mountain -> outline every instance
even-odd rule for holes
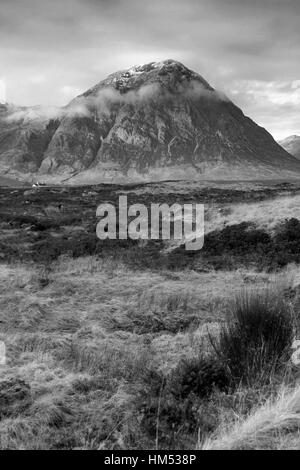
[[[20,181],[16,179],[9,178],[4,176],[0,176],[0,187],[17,187],[24,186],[24,182]]]
[[[293,135],[279,142],[280,145],[288,152],[295,157],[300,160],[300,136],[294,135]]]
[[[190,70],[181,63],[171,60],[147,64],[112,74],[95,86],[73,100],[64,108],[49,111],[41,108],[21,108],[5,105],[0,108],[0,172],[7,171],[25,175],[38,174],[40,179],[69,180],[73,182],[84,182],[180,179],[215,178],[220,179],[253,179],[291,177],[300,176],[300,163],[280,146],[265,129],[258,126],[225,96],[217,92],[197,73]]]
[[[59,110],[43,110],[43,108],[35,107],[29,108],[0,104],[0,170],[1,174],[10,170],[16,170],[22,173],[34,173],[38,171],[51,140],[60,122],[56,116],[61,114]]]

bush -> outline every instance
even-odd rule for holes
[[[292,243],[298,250],[299,252],[300,246],[300,222],[298,219],[292,218],[290,219],[286,219],[284,223],[282,224],[281,229],[277,234],[275,238],[275,242],[278,243]]]
[[[41,217],[37,217],[27,214],[15,214],[13,215],[9,213],[0,213],[0,221],[9,223],[12,227],[17,228],[21,228],[24,226],[31,226],[33,231],[44,231],[50,229],[55,229],[59,228],[58,222],[49,218]]]
[[[201,357],[190,360],[183,360],[176,369],[171,380],[172,386],[172,393],[179,398],[185,398],[192,393],[201,398],[206,398],[210,396],[216,388],[221,391],[227,391],[229,387],[229,378],[228,374],[221,363],[214,357]]]
[[[234,299],[231,305],[227,322],[223,325],[218,340],[212,340],[212,344],[219,359],[230,374],[233,384],[237,385],[244,383],[251,385],[255,383],[268,383],[289,358],[290,350],[295,333],[295,321],[290,307],[285,300],[282,292],[266,288],[261,291],[246,290]]]
[[[143,380],[143,385],[138,402],[138,406],[142,415],[141,424],[143,431],[163,449],[190,449],[196,440],[199,428],[204,435],[215,430],[219,423],[216,410],[213,406],[209,415],[205,412],[210,405],[210,398],[215,391],[228,391],[229,383],[229,378],[223,367],[211,356],[200,356],[200,357],[182,361],[167,377],[152,369],[146,371]]]
[[[271,243],[271,237],[265,231],[256,229],[254,225],[248,222],[242,222],[244,223],[228,226],[220,231],[216,231],[208,234],[205,239],[204,251],[215,255],[219,255],[225,252],[230,252],[234,254],[246,254],[250,251],[256,250],[259,248],[267,249],[265,247]]]
[[[199,270],[206,269],[212,266],[216,269],[236,269],[243,266],[248,267],[252,265],[264,270],[271,271],[280,269],[290,263],[300,263],[300,221],[294,218],[284,221],[277,226],[275,236],[271,237],[271,235],[263,230],[256,228],[254,223],[248,222],[227,226],[222,230],[217,230],[206,235],[203,250],[191,252],[186,252],[183,246],[172,252],[172,257],[179,256],[181,260],[182,267],[185,264],[193,269]]]
[[[137,406],[141,415],[141,427],[142,431],[157,449],[189,449],[195,442],[199,425],[197,413],[200,402],[196,397],[190,395],[184,399],[180,398],[173,393],[171,384],[168,377],[153,369],[151,369],[145,372],[142,388],[138,397]]]

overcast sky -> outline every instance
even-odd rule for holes
[[[178,60],[201,74],[216,88],[223,91],[253,119],[265,127],[277,138],[300,132],[300,0],[0,0],[0,79],[5,80],[7,101],[25,105],[41,104],[48,105],[64,105],[76,95],[97,83],[110,73],[137,64],[170,58]]]

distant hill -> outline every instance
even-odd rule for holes
[[[294,135],[292,135],[281,141],[279,143],[285,150],[295,157],[300,160],[300,136]]]
[[[212,88],[201,75],[190,70],[181,63],[171,60],[147,64],[112,74],[62,109],[50,110],[39,108],[21,108],[3,105],[0,109],[0,172],[8,169],[22,175],[35,175],[44,180],[54,178],[64,181],[86,182],[185,179],[251,179],[300,177],[300,162],[284,150],[265,129],[258,126],[227,98]]]
[[[13,187],[24,186],[24,184],[27,185],[27,184],[15,179],[2,176],[0,176],[0,185],[1,187],[6,186]]]

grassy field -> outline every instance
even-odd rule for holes
[[[168,449],[299,448],[300,404],[297,369],[290,364],[290,349],[263,380],[229,376],[215,350],[216,345],[236,299],[246,291],[266,299],[266,289],[275,296],[263,306],[267,312],[277,297],[284,302],[283,309],[293,313],[293,339],[297,334],[299,303],[298,296],[300,251],[299,210],[300,186],[277,184],[266,187],[258,184],[241,187],[191,185],[188,191],[171,183],[157,185],[76,187],[72,188],[55,187],[38,189],[0,188],[0,340],[6,344],[7,364],[0,366],[0,449]],[[120,194],[127,194],[130,202],[204,202],[206,206],[206,242],[202,252],[188,254],[179,247],[167,251],[164,242],[114,241],[99,242],[95,235],[97,205],[101,202],[116,202]]]

